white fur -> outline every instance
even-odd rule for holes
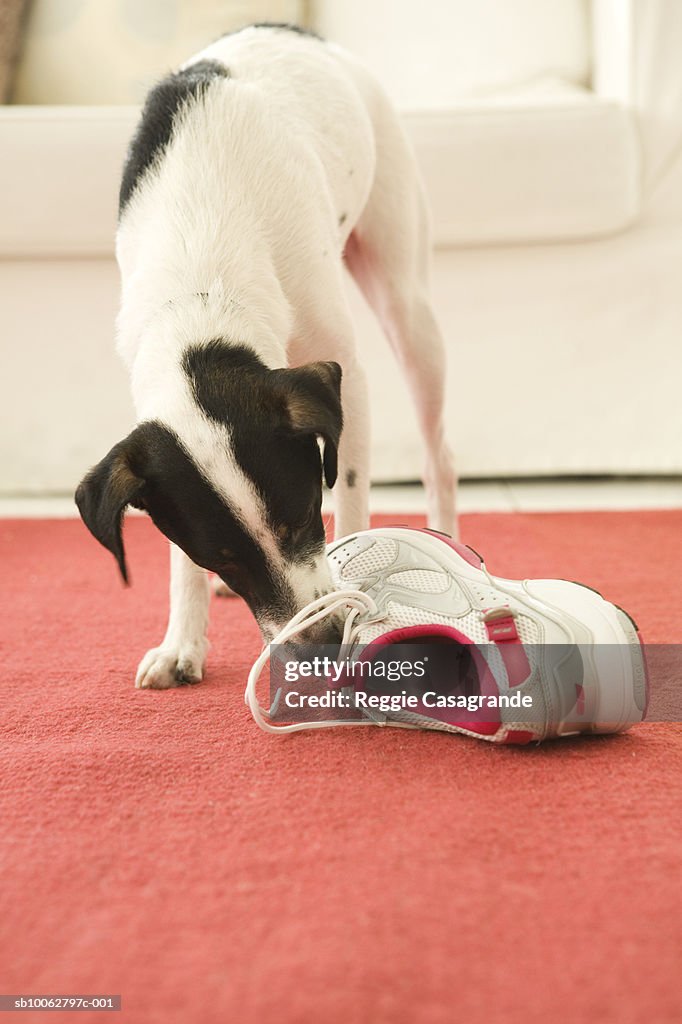
[[[122,276],[122,300],[118,323],[118,348],[130,371],[138,419],[157,418],[172,429],[215,489],[223,496],[278,572],[285,575],[301,606],[331,585],[325,558],[321,557],[313,573],[285,563],[267,523],[261,498],[232,453],[229,431],[208,420],[194,402],[179,362],[186,346],[225,336],[248,346],[271,368],[333,358],[343,366],[342,399],[345,425],[339,452],[336,525],[338,537],[368,526],[368,396],[343,284],[344,251],[350,269],[383,324],[392,347],[408,374],[427,447],[426,473],[430,526],[451,531],[454,527],[454,474],[443,436],[443,345],[428,298],[429,233],[424,201],[414,160],[393,110],[376,83],[356,60],[335,46],[285,31],[249,29],[216,42],[188,62],[209,58],[225,63],[231,75],[208,86],[204,100],[190,105],[175,129],[171,146],[130,198],[117,235],[117,254]],[[177,666],[186,664],[188,677],[200,679],[205,655],[209,592],[205,574],[175,548],[172,555],[171,615],[165,642],[142,660],[136,685],[155,688],[173,685]],[[261,624],[265,632],[284,623]]]

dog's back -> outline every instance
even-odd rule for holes
[[[279,139],[283,158],[292,150],[309,165],[312,160],[320,162],[332,196],[351,222],[357,219],[369,193],[374,167],[374,135],[372,123],[370,92],[379,86],[358,62],[346,51],[311,34],[263,26],[250,28],[222,38],[197,55],[186,67],[200,60],[214,60],[229,70],[230,81],[258,93],[270,132],[265,144],[270,153],[273,136]]]
[[[360,216],[372,186],[375,163],[374,132],[370,110],[358,84],[364,73],[348,54],[314,37],[273,28],[250,28],[218,40],[152,90],[130,148],[121,187],[117,253],[122,276],[123,297],[118,344],[126,361],[131,362],[138,332],[135,323],[126,324],[126,305],[135,309],[135,320],[163,303],[169,294],[206,292],[217,279],[240,281],[246,264],[263,279],[274,275],[278,282],[290,280],[295,266],[303,277],[307,263],[325,254],[340,257],[348,236]]]

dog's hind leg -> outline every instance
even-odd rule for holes
[[[139,688],[166,689],[186,683],[196,683],[201,680],[208,648],[207,632],[210,589],[207,571],[193,563],[183,551],[172,543],[170,549],[171,562],[170,613],[166,635],[161,645],[147,652],[138,668],[135,685]]]
[[[378,162],[373,187],[366,207],[347,243],[345,258],[349,269],[378,318],[402,369],[415,404],[419,424],[426,447],[424,475],[429,527],[457,534],[455,506],[456,477],[452,457],[445,438],[444,417],[446,362],[444,341],[433,311],[429,293],[430,233],[426,203],[413,155],[391,110],[386,102],[376,123]]]

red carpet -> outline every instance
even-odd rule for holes
[[[682,735],[676,724],[645,724],[624,737],[565,741],[540,747],[497,749],[465,737],[364,729],[269,738],[256,728],[241,701],[246,672],[260,644],[243,605],[231,600],[214,601],[211,664],[203,685],[162,693],[134,691],[132,683],[138,658],[160,639],[165,625],[167,577],[165,544],[146,520],[132,519],[125,528],[134,586],[126,592],[116,578],[114,563],[77,522],[0,522],[2,668],[0,993],[122,993],[121,1021],[172,1024],[381,1024],[603,1022],[663,1024],[680,1020],[680,791]],[[586,581],[632,612],[648,641],[682,642],[682,511],[625,513],[468,516],[463,520],[463,535],[501,575],[554,575]],[[64,1020],[67,1014],[26,1014],[20,1020]],[[102,1020],[101,1015],[80,1013],[76,1021]]]

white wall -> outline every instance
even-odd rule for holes
[[[418,0],[312,0],[312,22],[324,36],[352,50],[368,64],[380,78],[400,109],[444,109],[461,99],[528,86],[538,79],[558,79],[578,85],[587,85],[590,74],[590,45],[589,0]]]

